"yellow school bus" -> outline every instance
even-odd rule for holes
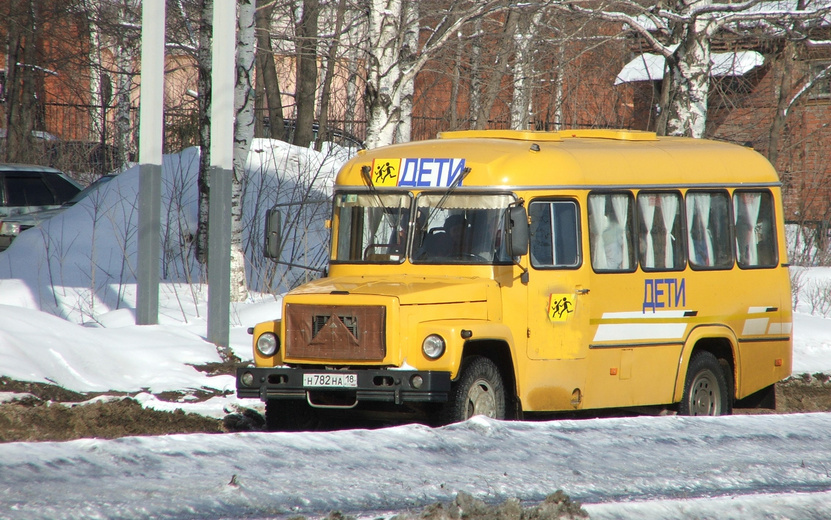
[[[360,153],[341,168],[334,187],[329,268],[325,277],[292,290],[283,297],[282,315],[253,327],[254,364],[237,370],[237,396],[265,400],[268,429],[306,429],[326,421],[362,414],[446,424],[481,414],[496,418],[524,418],[540,413],[647,407],[692,415],[730,414],[734,406],[773,406],[774,384],[792,373],[792,313],[779,178],[768,161],[750,148],[726,143],[623,130],[568,130],[553,132],[492,130],[445,132],[438,139],[390,146]]]

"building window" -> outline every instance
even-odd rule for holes
[[[831,98],[831,62],[813,62],[810,66],[810,78],[815,80],[810,96],[814,99],[826,99]]]

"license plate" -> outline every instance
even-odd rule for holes
[[[304,387],[348,388],[352,388],[357,387],[357,374],[351,373],[312,373],[303,375],[303,383]]]

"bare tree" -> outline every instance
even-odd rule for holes
[[[280,86],[274,60],[274,55],[271,40],[271,24],[275,6],[275,0],[259,0],[255,18],[256,26],[257,54],[257,83],[262,85],[268,110],[270,137],[274,139],[283,139],[285,134],[282,103]]]
[[[92,38],[104,49],[110,49],[113,56],[111,65],[102,68],[99,74],[101,94],[96,99],[102,103],[101,115],[102,127],[101,138],[102,150],[109,137],[106,132],[109,104],[114,103],[115,111],[111,134],[115,149],[115,166],[125,168],[135,148],[133,133],[136,127],[131,120],[132,96],[136,88],[134,77],[137,73],[136,68],[139,64],[133,58],[139,53],[140,37],[140,6],[136,0],[119,0],[107,2],[100,0],[90,0],[97,17],[94,21],[93,29],[100,34]]]
[[[28,0],[17,2],[8,2],[6,15],[8,23],[6,73],[6,121],[7,135],[4,160],[11,162],[26,162],[29,158],[28,151],[34,149],[33,134],[37,116],[39,91],[38,82],[38,75],[45,71],[38,61],[37,47],[42,36],[42,21],[40,17],[40,3],[34,0]]]
[[[534,76],[534,47],[535,35],[541,34],[540,22],[543,14],[542,10],[526,11],[521,13],[518,30],[514,33],[515,58],[513,70],[513,95],[511,105],[511,129],[526,129],[529,122],[529,113],[532,96]]]
[[[422,34],[415,49],[403,43],[410,33],[406,28],[414,24],[409,9],[405,9],[402,0],[371,0],[369,12],[368,34],[367,81],[365,100],[367,116],[367,146],[371,148],[392,143],[399,129],[400,122],[411,117],[407,103],[402,103],[416,76],[423,68],[427,62],[466,22],[510,8],[509,3],[502,1],[461,2],[455,0],[428,10],[423,4],[419,6],[421,13],[429,13],[430,21],[428,26],[422,16],[418,22]]]
[[[320,12],[319,0],[303,0],[302,14],[296,31],[297,37],[297,89],[296,93],[297,111],[293,144],[306,147],[313,141],[313,126],[315,111],[317,80],[317,58],[318,20]]]
[[[478,112],[475,117],[474,129],[483,129],[487,126],[494,103],[502,88],[503,79],[510,69],[510,57],[514,51],[512,43],[516,33],[521,11],[511,9],[508,13],[502,28],[502,31],[496,46],[496,55],[493,68],[484,84],[482,97]]]
[[[555,7],[621,24],[637,36],[656,53],[664,57],[666,61],[665,87],[663,91],[662,110],[666,115],[658,129],[661,134],[703,137],[706,129],[710,77],[712,40],[725,29],[741,33],[763,30],[779,31],[782,24],[791,24],[797,20],[806,22],[819,21],[831,8],[824,5],[804,10],[772,9],[759,0],[751,0],[739,3],[715,3],[710,0],[683,0],[670,4],[642,4],[628,0],[616,1],[599,9],[590,9],[582,6],[582,2],[576,0],[549,4]]]
[[[326,56],[326,65],[325,72],[322,84],[322,89],[320,99],[320,109],[318,138],[315,141],[315,149],[320,151],[323,143],[328,134],[329,111],[331,96],[332,85],[334,77],[335,67],[338,57],[338,47],[344,22],[346,6],[346,0],[338,0],[335,16],[334,30],[331,38],[329,44],[328,52]]]

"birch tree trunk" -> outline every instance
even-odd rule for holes
[[[542,10],[537,10],[532,16],[526,12],[521,16],[517,30],[514,35],[515,57],[513,75],[513,92],[510,110],[511,116],[511,128],[518,130],[527,129],[529,122],[531,103],[534,85],[532,45],[534,41],[534,34],[538,34],[538,28],[542,14]]]
[[[401,68],[412,69],[418,51],[419,25],[419,11],[418,2],[405,2],[402,15],[403,23],[403,43],[400,53]],[[396,127],[395,142],[401,143],[410,141],[412,133],[412,118],[414,87],[414,81],[402,81],[399,88],[400,92],[398,96],[400,109]]]
[[[136,64],[132,57],[136,54],[135,41],[131,42],[120,36],[117,40],[115,52],[116,74],[114,132],[113,138],[116,150],[115,160],[120,169],[125,169],[127,165],[133,145],[132,135],[131,112],[132,101],[131,96],[133,85],[132,79],[134,75]],[[132,21],[133,12],[129,11],[125,6],[119,10],[123,22],[128,23]]]
[[[687,26],[686,33],[674,54],[674,59],[667,61],[670,65],[670,88],[673,96],[668,108],[667,121],[667,135],[684,136],[699,138],[704,137],[706,129],[711,63],[711,51],[710,47],[713,27],[707,20],[697,19]],[[698,8],[706,1],[697,4]]]
[[[200,4],[200,17],[198,25],[198,42],[196,57],[198,70],[197,85],[198,92],[197,105],[199,136],[200,159],[198,179],[198,220],[195,245],[196,260],[203,264],[207,262],[208,240],[208,210],[210,185],[209,181],[211,160],[210,152],[211,144],[211,122],[210,117],[212,92],[211,94],[212,55],[211,51],[213,10],[213,0],[198,0]]]
[[[402,11],[402,0],[371,0],[369,19],[369,48],[367,81],[365,98],[367,119],[367,147],[371,149],[386,144],[391,144],[394,138],[399,110],[398,82],[400,78],[398,34]]]
[[[242,244],[243,227],[242,210],[242,188],[246,173],[246,166],[254,131],[254,112],[255,90],[253,83],[254,62],[256,53],[255,36],[255,0],[238,0],[238,17],[236,63],[236,80],[234,97],[235,113],[234,138],[234,173],[232,181],[231,220],[231,301],[244,301],[248,296],[245,267],[245,259]]]

